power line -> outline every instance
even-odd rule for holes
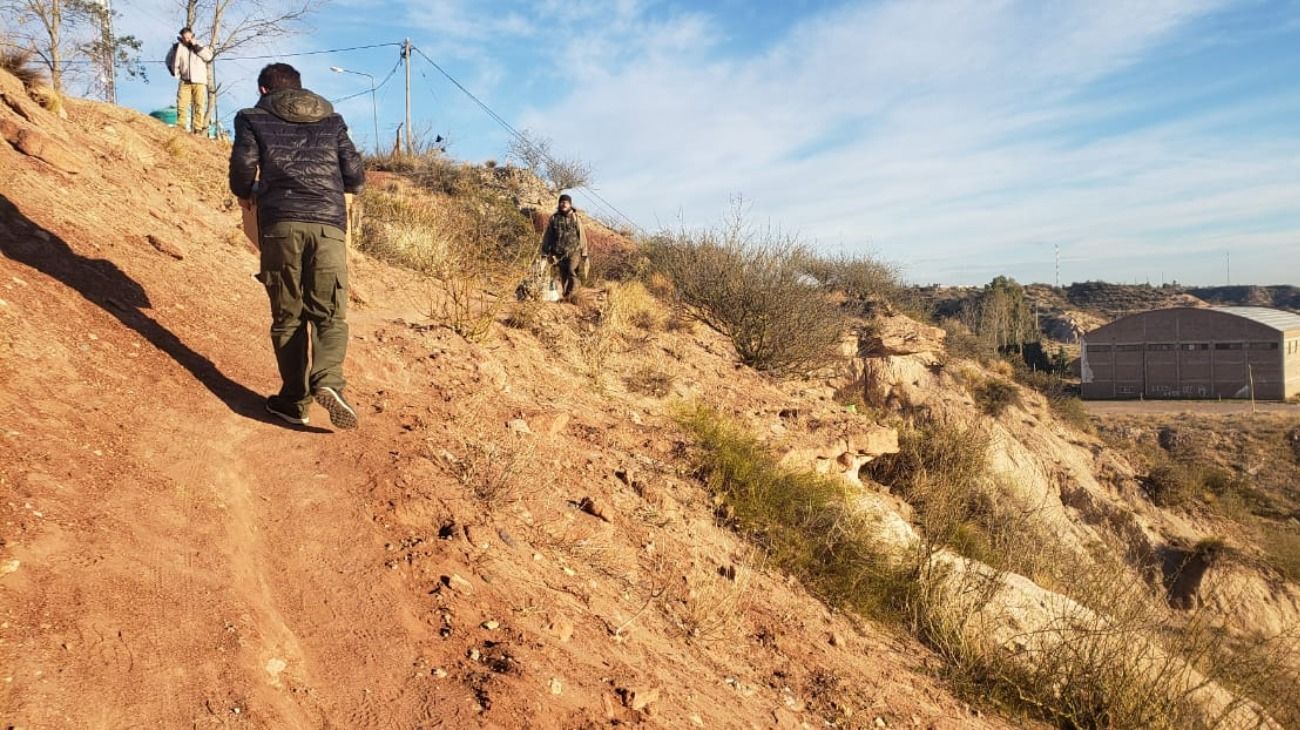
[[[387,47],[400,47],[402,43],[381,43],[343,48],[319,50],[285,54],[279,54],[252,56],[218,56],[223,60],[269,60],[274,59],[318,55],[333,53],[338,53]]]
[[[478,106],[482,110],[518,141],[542,157],[550,164],[555,164],[555,160],[544,150],[540,149],[522,133],[516,129],[426,54],[418,46],[412,49],[421,56]],[[642,234],[646,231],[632,219],[594,190],[586,185],[577,186],[588,193],[597,201]]]
[[[402,43],[382,43],[368,45],[308,51],[293,53],[246,56],[233,56],[217,55],[214,60],[229,61],[265,60],[339,53],[387,47],[400,47]],[[61,61],[60,66],[93,64],[95,61],[84,59],[66,59]],[[6,42],[0,42],[0,46],[18,49],[27,49],[30,47]],[[139,63],[154,65],[165,65],[165,61],[151,60],[140,60]]]
[[[399,56],[399,59],[382,81],[372,89],[368,89],[330,101],[335,104],[377,91],[385,86],[390,81],[402,64],[402,60]]]

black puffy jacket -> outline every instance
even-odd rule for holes
[[[347,223],[345,193],[360,193],[364,182],[363,160],[348,136],[346,123],[327,100],[309,91],[292,88],[263,95],[255,108],[241,110],[235,117],[235,138],[230,160],[229,181],[231,192],[240,199],[257,198],[259,225],[264,228],[277,222],[290,221],[328,224],[345,230]]]

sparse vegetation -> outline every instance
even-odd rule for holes
[[[1016,362],[1013,375],[1017,382],[1038,392],[1046,399],[1051,410],[1057,418],[1078,430],[1086,432],[1093,432],[1092,420],[1077,392],[1077,384],[1073,384],[1063,378],[1059,373],[1040,370],[1031,370],[1021,362]]]
[[[46,74],[36,63],[34,51],[28,48],[15,48],[0,44],[0,69],[16,77],[23,85],[29,89],[45,82]]]
[[[1163,507],[1181,506],[1189,502],[1198,491],[1199,481],[1188,466],[1174,462],[1168,462],[1157,466],[1151,470],[1144,483],[1144,487],[1152,502]]]
[[[514,303],[503,322],[507,327],[528,331],[536,334],[541,326],[541,310],[542,304],[534,300],[525,300]]]
[[[477,340],[486,336],[501,309],[512,299],[504,294],[514,289],[536,244],[528,221],[505,200],[474,187],[453,201],[440,192],[399,185],[392,189],[372,191],[366,197],[367,218],[359,239],[360,250],[423,274],[440,283],[439,287],[427,287],[421,304],[431,316],[465,337]],[[439,178],[424,177],[423,181],[440,186]]]
[[[518,447],[477,439],[466,443],[461,456],[444,453],[442,459],[445,466],[471,495],[489,508],[496,508],[519,498],[519,478],[529,456]]]
[[[899,299],[904,289],[899,270],[897,266],[868,255],[856,255],[840,254],[829,256],[810,256],[802,264],[803,270],[827,289],[842,292],[852,300],[869,303],[889,303]]]
[[[774,565],[796,576],[826,601],[860,611],[901,618],[947,660],[945,675],[962,691],[1012,713],[1031,714],[1070,728],[1132,727],[1155,728],[1211,727],[1235,712],[1232,723],[1257,716],[1240,701],[1223,705],[1221,718],[1209,717],[1199,699],[1208,680],[1249,690],[1284,724],[1295,715],[1295,702],[1286,688],[1295,676],[1277,656],[1287,645],[1270,642],[1271,659],[1256,651],[1232,654],[1221,630],[1202,616],[1180,622],[1154,603],[1147,584],[1121,570],[1089,569],[1040,548],[1052,542],[1044,535],[1014,535],[1024,525],[1004,514],[987,522],[971,504],[972,482],[985,478],[982,439],[954,427],[932,426],[911,432],[897,458],[885,464],[880,475],[903,487],[918,509],[923,530],[934,533],[901,564],[875,539],[867,519],[847,506],[844,486],[815,475],[783,469],[754,440],[708,408],[697,408],[681,413],[680,421],[696,440],[695,462],[724,519],[756,543]],[[945,544],[1010,567],[1016,555],[1039,550],[1030,560],[1050,559],[1079,601],[1044,592],[1038,617],[1011,619],[1006,595],[1006,573],[959,560],[943,550]],[[994,536],[980,532],[1000,523],[1002,532]]]
[[[844,485],[823,476],[783,468],[755,439],[709,408],[699,407],[681,411],[678,422],[696,439],[694,459],[700,475],[714,499],[720,517],[750,539],[761,549],[768,563],[795,576],[825,601],[869,614],[883,614],[892,611],[901,592],[894,569],[873,539],[872,518],[852,508]]]
[[[592,169],[589,164],[579,159],[558,157],[552,150],[553,144],[550,139],[536,135],[525,129],[521,137],[513,137],[509,143],[509,156],[546,183],[551,192],[557,194],[563,191],[586,186],[591,182]]]
[[[659,236],[646,247],[653,266],[673,281],[675,298],[695,317],[731,340],[742,362],[759,370],[781,376],[798,375],[824,366],[836,359],[838,346],[847,327],[844,315],[804,273],[801,265],[811,257],[809,251],[793,238],[771,229],[757,230],[747,225],[737,211],[721,229]]]
[[[623,379],[628,391],[656,398],[664,398],[670,393],[675,380],[671,374],[650,364],[646,364],[639,367]]]
[[[971,389],[971,393],[976,403],[984,413],[995,418],[1001,415],[1008,407],[1020,404],[1020,393],[1014,384],[995,378],[988,378]]]
[[[1259,530],[1261,534],[1259,542],[1264,551],[1266,562],[1281,572],[1290,581],[1300,584],[1300,528],[1290,524],[1268,521],[1261,523]]]

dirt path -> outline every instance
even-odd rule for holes
[[[384,543],[365,508],[369,461],[364,443],[354,433],[297,432],[235,412],[166,356],[110,329],[103,312],[79,306],[98,347],[129,353],[143,366],[105,376],[98,388],[89,373],[68,383],[57,369],[28,371],[10,387],[62,395],[26,405],[24,414],[6,422],[5,458],[18,465],[14,496],[40,499],[8,504],[5,527],[19,568],[3,583],[4,716],[22,716],[35,727],[122,727],[163,725],[170,727],[385,727],[382,717],[426,718],[432,713],[411,669],[425,629],[400,581],[375,561]],[[225,363],[239,371],[259,370],[253,362]],[[83,442],[96,432],[116,434],[100,443]],[[54,433],[44,426],[52,422],[66,425]]]
[[[1247,415],[1253,412],[1272,414],[1289,414],[1300,418],[1300,405],[1274,402],[1261,402],[1254,405],[1247,401],[1183,401],[1126,400],[1122,401],[1085,401],[1085,406],[1092,415],[1105,415],[1112,414],[1135,415],[1185,414],[1194,415]]]

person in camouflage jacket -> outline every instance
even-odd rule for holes
[[[577,211],[572,205],[572,199],[567,193],[559,197],[556,213],[552,215],[543,236],[541,253],[555,264],[561,279],[563,297],[568,298],[580,287],[580,279],[585,273],[589,264],[589,253],[585,231],[581,222]]]

